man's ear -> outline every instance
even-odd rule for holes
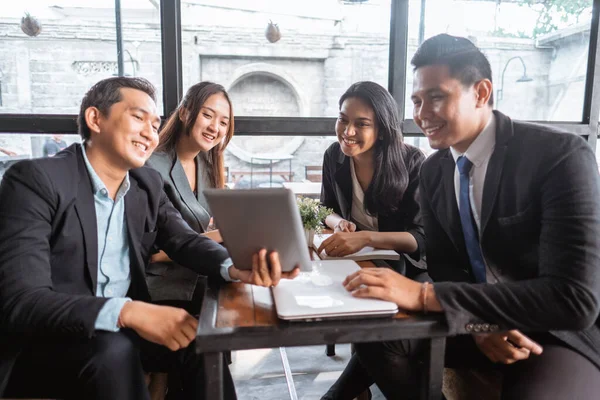
[[[479,108],[487,106],[489,100],[492,95],[493,91],[493,86],[492,82],[488,79],[483,79],[475,83],[474,87],[477,98],[476,99],[477,102],[476,105]]]
[[[86,123],[89,128],[91,132],[98,133],[100,132],[100,120],[102,115],[99,109],[95,107],[88,107],[84,113]]]

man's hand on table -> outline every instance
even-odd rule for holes
[[[126,302],[122,309],[119,318],[119,327],[132,329],[142,337],[147,340],[164,346],[174,351],[187,347],[195,338],[198,324],[197,320],[183,309],[172,307],[155,305],[138,301]]]
[[[271,252],[267,257],[267,251],[262,248],[259,252],[253,255],[252,270],[240,270],[233,266],[229,267],[229,274],[232,279],[259,286],[267,287],[276,286],[281,279],[294,279],[299,273],[299,268],[295,267],[291,272],[282,272],[279,256],[277,252]]]
[[[442,307],[435,296],[433,285],[428,285],[427,293],[423,293],[423,284],[409,279],[398,273],[388,268],[364,268],[346,277],[343,283],[344,287],[356,297],[365,298],[374,298],[393,302],[397,304],[399,308],[409,311],[424,311],[423,299],[427,302],[427,310],[437,312],[442,311]]]
[[[482,353],[490,360],[495,363],[511,364],[521,360],[527,359],[531,354],[538,355],[542,353],[543,349],[540,345],[529,338],[518,330],[513,330],[505,332],[473,335],[476,344]]]

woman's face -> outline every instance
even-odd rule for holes
[[[374,110],[359,98],[347,98],[342,104],[336,124],[336,134],[342,150],[346,156],[353,157],[370,153],[373,149],[378,137],[378,130]]]
[[[207,152],[220,143],[227,133],[230,121],[230,105],[223,93],[216,93],[208,98],[202,106],[197,117],[194,125],[191,131],[191,138],[198,146],[202,151]]]

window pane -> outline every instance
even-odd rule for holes
[[[0,22],[0,107],[0,113],[77,114],[83,95],[95,83],[102,79],[118,75],[118,63],[116,39],[115,0],[21,0],[23,1],[2,1],[2,18]],[[159,109],[162,114],[162,72],[159,0],[121,0],[123,43],[123,66],[125,75],[146,77],[157,87]],[[30,12],[31,19],[21,22],[26,12]]]
[[[75,142],[80,143],[80,135],[63,135],[57,134],[53,135],[37,134],[11,134],[5,133],[0,135],[0,180],[8,168],[15,163],[23,159],[36,158],[46,156],[52,156],[58,151]]]
[[[225,156],[226,176],[227,186],[231,188],[288,187],[300,194],[318,198],[320,193],[320,183],[322,179],[322,164],[325,151],[331,144],[337,141],[336,136],[316,137],[294,136],[237,136],[235,142],[231,142],[226,150]],[[430,155],[434,151],[429,147],[428,140],[424,137],[406,137],[405,142],[421,149],[426,156]]]
[[[329,0],[268,0],[256,1],[234,0],[189,0],[182,3],[182,42],[184,90],[200,81],[208,80],[224,85],[231,97],[236,116],[330,117],[338,114],[338,99],[352,83],[362,80],[373,80],[386,87],[388,79],[390,0],[371,0],[364,2]],[[278,25],[268,35],[269,20]],[[276,28],[282,36],[278,41],[271,43],[277,36]]]
[[[582,121],[582,117],[590,35],[592,0],[582,0],[567,2],[560,0],[551,0],[528,5],[526,1],[464,0],[426,0],[424,24],[424,39],[442,33],[468,37],[486,54],[491,63],[494,86],[495,108],[517,119],[545,121]],[[418,46],[421,6],[422,0],[409,0],[409,62]],[[409,63],[407,73],[406,118],[412,118],[413,107],[410,98],[412,87],[412,68]]]

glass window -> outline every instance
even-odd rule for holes
[[[590,36],[592,0],[580,0],[574,1],[552,0],[542,2],[522,0],[517,1],[409,0],[409,34],[406,105],[406,118],[412,118],[413,107],[410,98],[412,87],[412,69],[410,61],[419,43],[419,34],[421,29],[425,39],[440,33],[469,37],[487,56],[491,62],[494,86],[495,108],[517,119],[544,121],[572,121],[581,122],[582,118]],[[425,3],[424,24],[420,25],[421,3]]]
[[[222,84],[230,93],[236,116],[332,117],[337,115],[339,97],[353,82],[372,79],[387,88],[388,72],[390,18],[391,0],[370,0],[365,2],[328,0],[267,0],[257,1],[235,0],[189,0],[182,3],[182,45],[184,90],[197,82],[207,80]]]
[[[23,0],[19,1],[3,1],[0,30],[0,113],[53,114],[77,114],[83,95],[93,84],[102,79],[119,74],[116,37],[115,0]],[[159,107],[162,111],[162,74],[161,41],[159,0],[121,0],[121,23],[123,43],[123,74],[129,76],[140,76],[149,79],[157,88]]]
[[[15,163],[23,159],[36,158],[46,156],[51,157],[59,151],[74,143],[81,141],[79,135],[47,134],[30,134],[2,133],[0,136],[0,180],[8,168]]]

